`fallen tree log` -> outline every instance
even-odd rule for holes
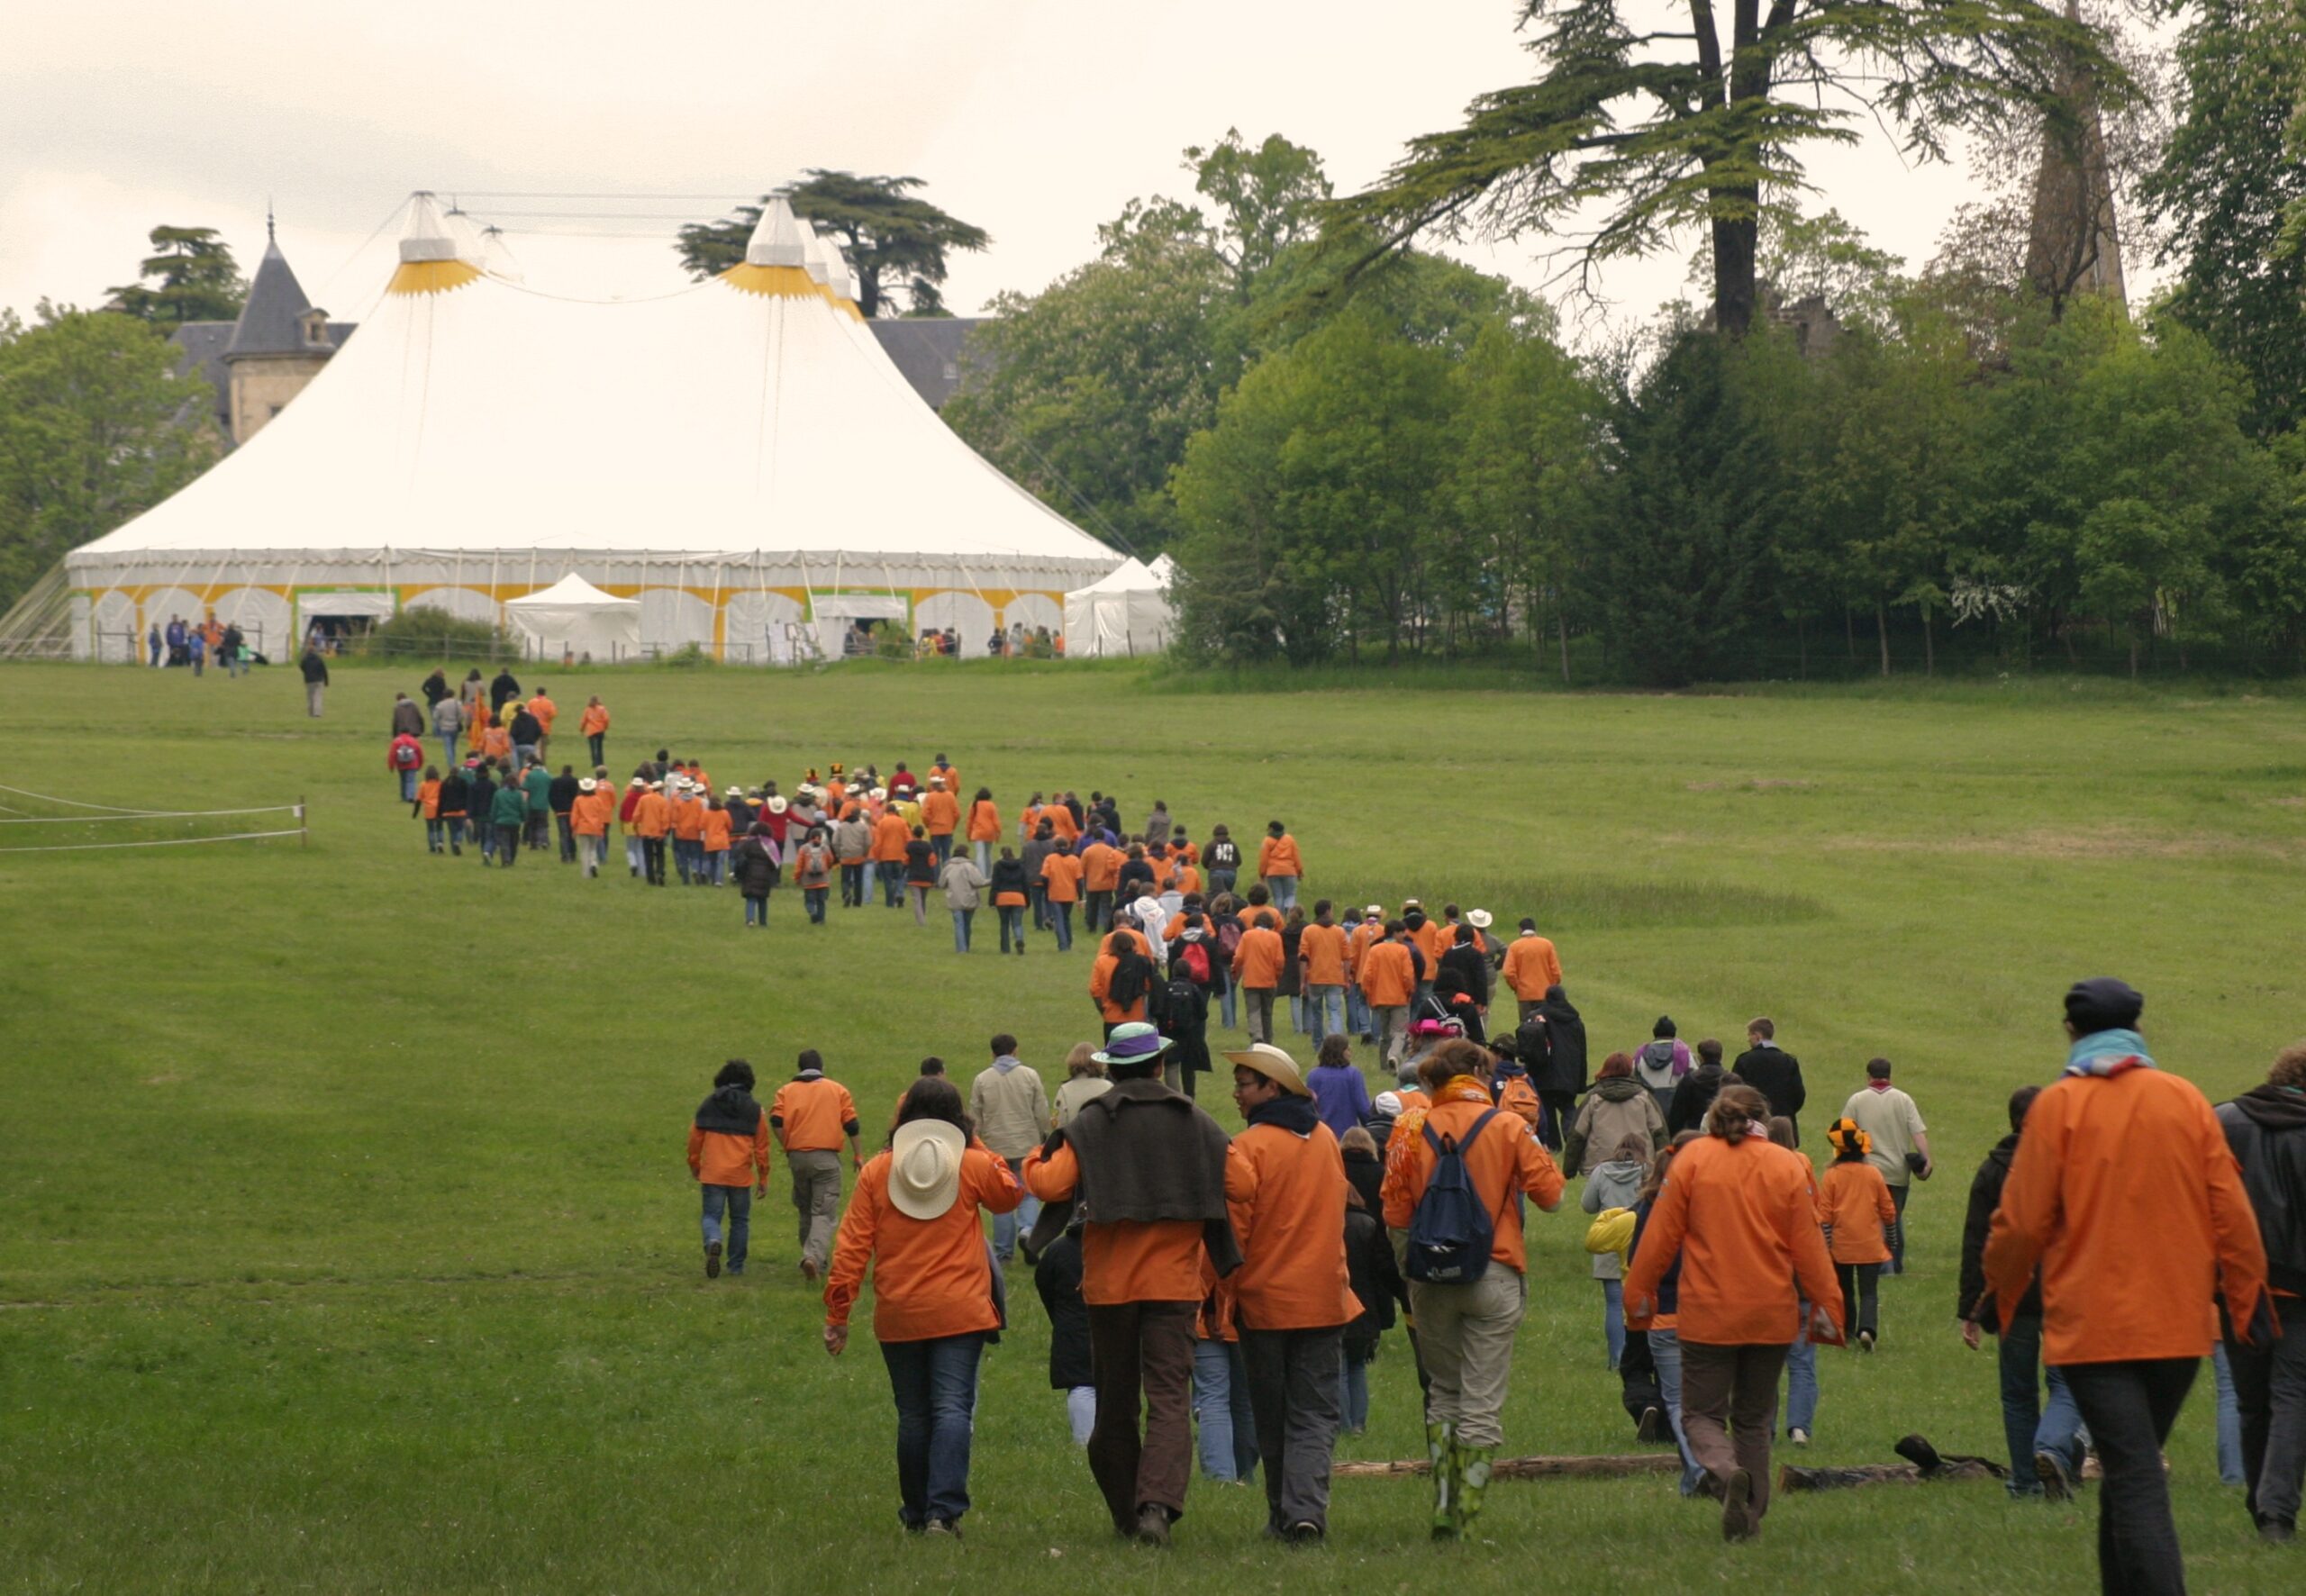
[[[1550,1478],[1607,1478],[1676,1473],[1680,1467],[1678,1456],[1670,1451],[1651,1455],[1584,1456],[1523,1456],[1495,1459],[1492,1465],[1492,1478],[1533,1479]],[[1419,1475],[1430,1471],[1427,1459],[1394,1461],[1339,1461],[1331,1465],[1332,1477],[1381,1477]]]
[[[1978,1463],[1961,1463],[1927,1471],[1912,1465],[1857,1465],[1839,1467],[1799,1467],[1790,1465],[1780,1467],[1778,1488],[1788,1492],[1861,1487],[1876,1484],[1912,1484],[1968,1479],[1991,1480],[1998,1477],[1993,1470]]]

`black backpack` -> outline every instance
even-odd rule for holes
[[[1463,1156],[1500,1110],[1493,1108],[1481,1113],[1460,1140],[1438,1137],[1429,1121],[1421,1129],[1426,1143],[1436,1154],[1435,1163],[1412,1217],[1405,1256],[1405,1272],[1410,1279],[1430,1283],[1470,1284],[1482,1278],[1490,1264],[1494,1231],[1494,1219],[1470,1184]]]
[[[1158,994],[1157,1011],[1165,1029],[1181,1032],[1189,1026],[1202,991],[1190,978],[1180,974],[1169,979]]]

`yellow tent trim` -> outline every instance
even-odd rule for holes
[[[740,291],[766,297],[808,297],[817,295],[822,291],[812,280],[805,270],[800,267],[762,266],[741,262],[721,274],[721,280]]]
[[[483,274],[478,267],[458,260],[404,261],[396,269],[387,286],[386,293],[397,295],[442,294],[478,279]]]

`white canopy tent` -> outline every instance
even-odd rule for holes
[[[640,600],[612,596],[573,573],[540,591],[504,602],[506,621],[546,654],[559,652],[605,662],[635,656],[641,641]]]
[[[1174,567],[1166,554],[1149,567],[1132,558],[1097,582],[1065,595],[1064,629],[1067,657],[1103,657],[1160,652],[1175,636],[1176,613],[1166,594]]]
[[[1030,614],[1118,565],[1120,557],[1016,486],[969,449],[918,396],[856,315],[846,262],[778,200],[767,206],[743,262],[713,279],[650,299],[595,304],[551,294],[495,269],[419,195],[396,269],[377,307],[301,394],[246,444],[167,502],[66,557],[79,655],[93,655],[97,627],[141,633],[154,593],[224,615],[276,603],[286,611],[310,590],[368,593],[371,609],[421,603],[488,620],[560,571],[638,605],[640,645],[663,649],[695,643],[728,658],[789,657],[860,612],[913,633],[942,614]],[[881,601],[870,611],[827,606],[839,626],[818,627],[820,602],[866,594]],[[992,627],[964,643],[980,653]]]

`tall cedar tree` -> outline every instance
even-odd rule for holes
[[[108,308],[169,330],[187,322],[236,320],[245,301],[249,284],[240,277],[233,254],[213,228],[162,225],[148,234],[154,252],[141,262],[138,283],[111,288]]]
[[[1893,127],[1911,157],[1942,159],[1947,132],[2026,111],[2057,124],[2073,121],[2058,87],[2078,68],[2111,100],[2129,93],[2129,78],[2107,57],[2098,32],[2029,0],[1729,0],[1725,14],[1711,0],[1646,0],[1642,22],[1628,20],[1636,0],[1528,0],[1521,12],[1541,73],[1536,81],[1477,96],[1461,127],[1417,139],[1383,183],[1338,206],[1341,237],[1366,251],[1356,228],[1374,228],[1381,252],[1427,231],[1500,238],[1557,232],[1582,278],[1608,259],[1650,254],[1687,229],[1703,229],[1713,250],[1713,324],[1739,336],[1756,314],[1757,231],[1764,215],[1789,207],[1804,183],[1803,150],[1818,142],[1857,143],[1861,122]]]
[[[902,288],[911,314],[945,314],[940,290],[948,277],[949,252],[983,250],[993,241],[983,229],[960,221],[914,194],[926,181],[913,177],[859,177],[845,172],[810,168],[804,180],[776,190],[801,217],[838,239],[858,279],[858,309],[868,319],[894,313],[893,293]],[[730,219],[681,226],[676,246],[685,269],[700,281],[739,263],[769,197],[765,195],[762,206],[740,206]]]

